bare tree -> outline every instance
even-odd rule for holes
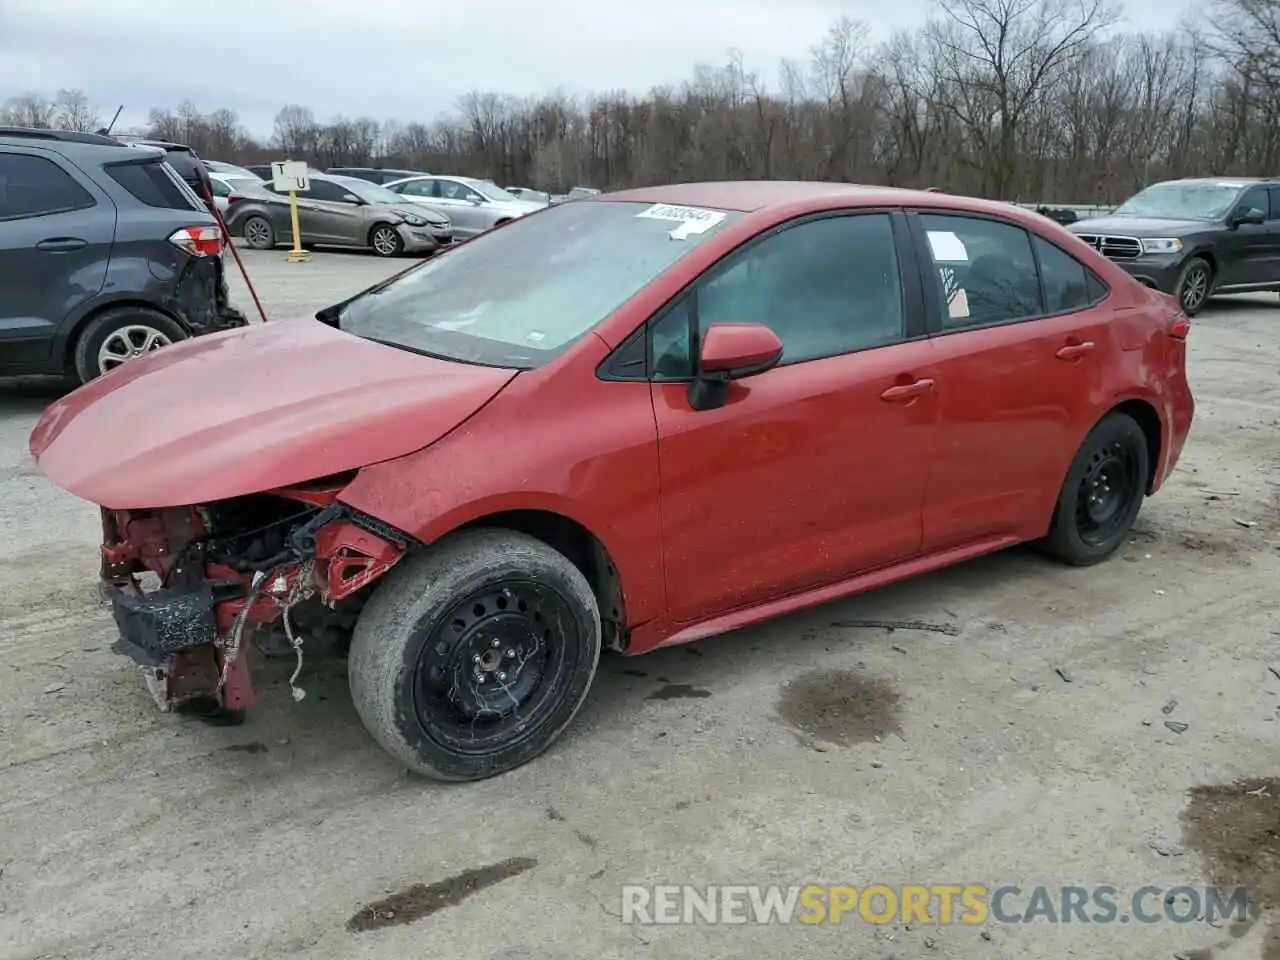
[[[101,127],[102,123],[98,110],[93,106],[84,92],[79,90],[61,89],[57,92],[55,103],[56,113],[52,124],[61,129],[77,132],[93,132]]]
[[[478,89],[462,99],[451,116],[390,119],[327,117],[322,120],[306,105],[286,105],[275,118],[271,140],[252,138],[229,109],[203,113],[192,103],[153,109],[146,133],[187,142],[207,157],[252,163],[289,156],[323,166],[372,164],[454,172],[557,191],[581,184],[615,188],[664,182],[733,178],[833,179],[917,186],[935,185],[954,192],[1040,202],[1116,203],[1153,180],[1197,174],[1273,174],[1280,169],[1280,90],[1272,69],[1276,0],[1219,0],[1211,23],[1198,16],[1166,32],[1113,33],[1107,0],[942,0],[935,17],[920,32],[902,32],[873,48],[866,25],[843,17],[818,39],[806,62],[783,62],[772,85],[737,52],[695,68],[687,80],[638,95],[615,90],[577,99],[560,90],[531,99]],[[37,93],[10,99],[1,119],[10,123],[61,123],[56,105]],[[89,101],[76,96],[76,111]]]
[[[984,187],[995,197],[1007,200],[1018,173],[1020,128],[1033,108],[1065,74],[1066,69],[1079,59],[1100,31],[1115,22],[1119,14],[1103,0],[939,0],[942,16],[930,25],[929,34],[941,72],[953,89],[945,104],[965,126],[977,151],[975,158],[985,172]]]
[[[27,92],[6,100],[0,113],[6,125],[35,128],[51,128],[57,112],[56,104],[36,93]]]

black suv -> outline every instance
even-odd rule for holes
[[[1189,178],[1152,184],[1128,200],[1109,216],[1078,221],[1067,227],[1146,285],[1177,296],[1186,315],[1196,314],[1213,294],[1280,291],[1280,178]]]
[[[83,383],[133,357],[188,337],[244,323],[219,309],[222,233],[205,205],[165,160],[165,152],[96,134],[0,127],[0,318],[0,375],[69,373]]]

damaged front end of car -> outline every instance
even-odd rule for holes
[[[187,712],[236,723],[255,702],[248,657],[250,647],[267,655],[284,653],[298,660],[290,684],[295,700],[304,696],[297,684],[305,645],[320,652],[344,641],[372,584],[405,556],[411,538],[336,501],[349,475],[198,506],[147,510],[102,510],[103,536],[101,576],[104,598],[109,601],[120,636],[112,648],[141,666],[151,693],[162,710]]]

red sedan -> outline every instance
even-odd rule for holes
[[[129,363],[50,406],[31,436],[31,451],[50,480],[103,509],[102,575],[121,636],[116,648],[142,665],[163,708],[203,702],[233,721],[253,702],[247,654],[283,630],[298,657],[346,633],[353,703],[374,737],[403,764],[439,779],[472,780],[504,772],[537,756],[567,726],[587,696],[603,646],[630,655],[715,634],[1028,541],[1077,566],[1108,558],[1124,540],[1143,502],[1175,469],[1195,408],[1185,375],[1187,320],[1170,297],[1147,289],[1052,221],[1008,205],[936,193],[833,184],[754,182],[680,185],[610,194],[537,212],[316,314],[199,338]]]

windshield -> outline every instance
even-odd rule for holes
[[[1128,200],[1115,211],[1115,215],[1148,217],[1160,219],[1189,220],[1215,220],[1223,218],[1247,184],[1235,181],[1172,181],[1153,185],[1143,190]]]
[[[402,207],[405,203],[404,197],[382,186],[355,177],[333,177],[343,188],[371,204],[393,204]]]
[[[468,185],[489,199],[495,201],[506,202],[517,201],[519,198],[494,184],[487,181],[468,181]]]
[[[591,330],[673,264],[741,214],[616,202],[592,202],[546,208],[482,235],[352,301],[340,312],[338,326],[354,335],[448,359],[509,368],[531,369],[546,363]]]

